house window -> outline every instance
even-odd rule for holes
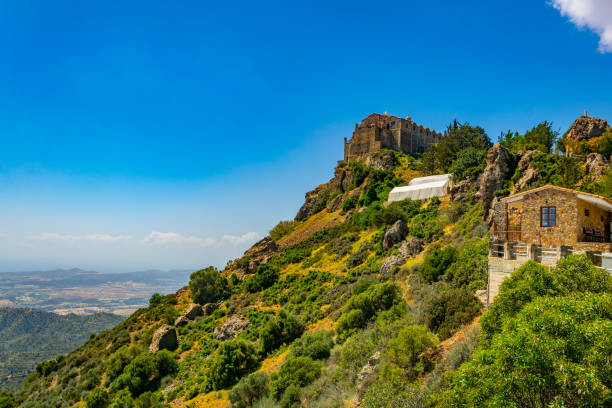
[[[556,226],[556,207],[541,207],[541,226],[544,227],[552,227]]]
[[[587,218],[590,214],[590,213],[589,209],[585,209],[584,212],[584,213]]]

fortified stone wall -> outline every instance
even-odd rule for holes
[[[375,114],[371,114],[356,125],[353,135],[350,141],[345,140],[344,153],[344,161],[350,161],[369,153],[375,152],[383,148],[387,148],[409,154],[425,152],[429,146],[438,142],[442,134],[416,124],[409,118],[403,119],[395,116]]]

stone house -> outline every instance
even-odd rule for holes
[[[596,265],[601,265],[602,254],[612,253],[611,233],[612,215],[612,200],[596,195],[551,185],[541,187],[515,194],[501,199],[494,209],[489,258],[489,266],[488,299],[489,303],[496,296],[503,279],[528,260],[533,259],[545,265],[555,265],[560,258],[572,253],[587,253]]]
[[[373,113],[362,120],[360,124],[356,124],[352,137],[350,141],[344,140],[344,161],[349,162],[369,153],[378,151],[383,148],[387,148],[408,154],[425,152],[429,146],[438,142],[442,136],[440,133],[417,124],[408,117],[404,119],[386,114],[379,114]]]

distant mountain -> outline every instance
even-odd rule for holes
[[[74,268],[43,271],[9,272],[0,273],[0,307],[29,307],[64,314],[70,313],[85,314],[104,312],[127,315],[148,304],[148,300],[153,293],[171,293],[182,287],[188,282],[191,271],[183,270],[164,271],[154,270],[120,273],[102,273]]]
[[[123,320],[121,316],[105,313],[98,313],[84,316],[80,316],[72,314],[62,315],[29,308],[0,308],[0,388],[12,388],[18,385],[28,373],[32,372],[39,363],[79,347],[87,341],[92,333],[99,333],[115,326]]]

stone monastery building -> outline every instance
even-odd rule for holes
[[[404,119],[386,114],[379,114],[373,113],[362,120],[360,124],[356,124],[352,137],[350,141],[344,140],[344,160],[349,162],[365,154],[375,152],[383,148],[387,148],[407,154],[424,153],[430,145],[437,143],[442,135],[438,132],[416,124],[408,117]]]

